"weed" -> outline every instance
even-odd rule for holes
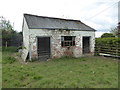
[[[11,64],[17,60],[15,58],[11,56],[6,56],[8,57],[3,57],[2,63],[5,64]]]
[[[33,79],[36,80],[40,80],[44,77],[42,76],[33,76]]]
[[[2,51],[5,52],[16,52],[17,51],[17,47],[11,47],[13,46],[9,47],[2,47]]]

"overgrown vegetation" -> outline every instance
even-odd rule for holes
[[[8,57],[3,57],[2,62],[2,64],[8,64],[6,63],[10,64],[16,61],[16,59],[15,58],[11,56],[6,56]]]
[[[16,52],[18,48],[16,47],[10,46],[12,47],[4,47],[3,45],[2,50],[4,52]]]
[[[111,33],[105,33],[100,37],[103,38],[107,38],[114,37],[116,36]]]
[[[120,38],[96,38],[96,44],[95,51],[97,56],[99,53],[104,53],[113,55],[120,56],[120,46],[119,48],[120,44]]]
[[[0,49],[0,90],[2,87],[2,53]]]
[[[3,77],[2,82],[3,88],[18,88],[22,87],[27,88],[117,88],[118,86],[118,66],[117,61],[114,60],[110,58],[98,57],[86,57],[78,58],[62,57],[64,58],[55,59],[45,62],[39,62],[37,61],[33,62],[29,62],[26,64],[21,64],[21,63],[17,61],[11,64],[7,63],[3,65]],[[6,54],[7,52],[3,54],[3,58],[4,57],[12,56],[13,53],[9,52]]]
[[[3,54],[2,59],[2,64],[11,64],[15,62],[16,60],[14,56],[12,55],[17,52],[17,47],[2,47],[2,56]]]
[[[120,34],[120,24],[118,22],[118,26],[114,28],[112,28],[110,32],[114,35],[118,37],[120,37],[119,32]]]
[[[0,37],[1,40],[2,38],[2,43],[1,41],[2,45],[3,46],[7,46],[5,47],[12,46],[21,46],[22,44],[22,32],[18,32],[14,30],[12,25],[11,25],[10,21],[5,19],[4,17],[0,17],[0,30],[2,33],[2,37]]]
[[[105,44],[114,44],[112,45],[120,44],[120,38],[96,38],[96,44],[104,45]]]

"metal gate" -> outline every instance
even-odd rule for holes
[[[38,37],[37,42],[38,42],[37,45],[38,49],[37,47],[38,57],[39,60],[44,60],[42,61],[49,59],[50,57],[50,37]]]

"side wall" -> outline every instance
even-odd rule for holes
[[[22,57],[24,60],[25,61],[29,51],[29,31],[30,31],[27,25],[27,23],[24,17],[23,20],[23,28],[22,26],[23,34],[23,48]]]
[[[42,29],[44,30],[40,29],[30,29],[30,36],[31,46],[31,50],[32,58],[37,58],[38,54],[37,56],[37,36],[46,37],[44,36],[49,37],[47,36],[51,37],[51,42],[50,40],[51,44],[50,42],[51,46],[51,58],[56,58],[54,57],[58,58],[57,57],[65,56],[69,55],[67,56],[80,57],[83,55],[82,52],[82,37],[84,36],[88,36],[92,37],[90,39],[90,51],[92,55],[94,53],[95,37],[95,32],[93,31],[71,31],[61,30],[63,31],[59,30],[50,30]],[[76,36],[75,40],[76,46],[73,46],[69,48],[67,47],[62,47],[61,44],[61,36]]]

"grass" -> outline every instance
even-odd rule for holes
[[[0,49],[0,90],[2,87],[2,54]]]
[[[18,48],[19,47],[12,47],[14,46],[6,47],[3,46],[2,49],[3,52],[16,52]]]
[[[5,64],[9,63],[10,64],[14,62],[15,62],[16,59],[14,57],[8,56],[7,57],[3,57],[3,59],[2,63]]]
[[[20,87],[29,88],[117,88],[118,86],[118,62],[112,59],[113,58],[97,57],[91,57],[75,58],[71,58],[63,57],[65,58],[55,59],[45,62],[37,62],[39,61],[34,62],[30,62],[26,64],[22,64],[16,60],[12,63],[4,63],[3,66],[3,75],[2,82],[3,88],[22,88]],[[3,53],[3,57],[10,56],[12,57],[12,53],[6,54],[8,52],[4,52],[6,53]]]

